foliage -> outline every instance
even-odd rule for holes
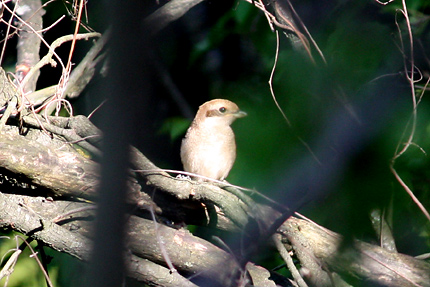
[[[315,63],[305,54],[293,49],[281,32],[279,55],[276,55],[276,37],[269,27],[263,13],[246,1],[218,5],[209,0],[158,35],[158,56],[185,101],[195,110],[202,103],[212,98],[225,98],[235,101],[249,116],[234,123],[238,148],[237,160],[228,180],[232,183],[257,190],[267,196],[276,198],[279,186],[300,167],[301,159],[317,149],[320,140],[327,142],[336,153],[336,143],[329,138],[321,139],[335,113],[340,110],[346,110],[360,122],[360,117],[373,108],[371,99],[375,98],[370,87],[382,78],[401,78],[394,90],[386,89],[387,94],[397,93],[383,114],[372,123],[376,131],[370,134],[361,148],[353,153],[330,186],[329,191],[307,203],[300,211],[318,223],[349,238],[358,238],[373,242],[378,242],[369,218],[370,212],[375,209],[382,210],[392,228],[399,252],[411,255],[426,253],[430,247],[430,222],[390,171],[390,163],[426,209],[430,209],[429,165],[430,133],[430,102],[427,98],[429,73],[428,51],[430,46],[429,5],[425,0],[407,1],[414,40],[415,90],[418,100],[416,124],[413,123],[413,99],[406,78],[411,62],[406,18],[400,12],[401,0],[382,5],[376,2],[350,2],[334,1],[301,1],[293,4],[324,55],[326,63],[314,52]],[[153,123],[155,148],[147,151],[151,159],[167,168],[181,169],[179,158],[179,144],[188,124],[171,98],[172,91],[160,81],[157,99],[151,99],[158,116]],[[19,263],[19,268],[28,270],[21,275],[18,266],[8,286],[37,286],[43,280],[29,271],[34,272],[35,261],[23,259]],[[81,114],[89,114],[97,105],[88,90],[85,99],[73,102]],[[72,286],[60,276],[68,272],[54,259],[50,272],[51,277],[59,280],[57,286]],[[268,83],[276,57],[277,62],[273,80],[274,95],[288,118],[288,123],[274,103]],[[275,268],[279,259],[274,254],[260,257],[260,264]],[[102,22],[101,6],[89,11],[90,21]],[[393,162],[394,156],[405,144],[411,133],[414,138],[405,152]],[[54,18],[58,10],[51,4],[46,6],[47,16]],[[13,247],[0,240],[0,254]],[[4,62],[11,62],[13,52],[9,51]],[[47,86],[50,80],[42,77],[41,86]],[[61,35],[69,28],[62,26]],[[135,143],[142,146],[146,143]]]

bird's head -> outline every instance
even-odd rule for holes
[[[240,110],[238,106],[234,103],[228,100],[222,99],[215,99],[210,101],[209,101],[200,106],[196,116],[196,120],[201,123],[202,122],[213,125],[224,125],[228,126],[232,124],[236,119],[246,116],[246,112]]]

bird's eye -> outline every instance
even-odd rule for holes
[[[221,107],[220,109],[219,107],[219,111],[222,113],[225,113],[227,109],[225,107]]]

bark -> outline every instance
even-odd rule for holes
[[[180,282],[185,280],[180,274],[192,275],[206,278],[222,286],[229,286],[239,269],[237,262],[231,255],[205,240],[195,236],[185,229],[177,229],[143,218],[135,216],[129,216],[127,232],[128,251],[124,253],[129,277],[147,282],[155,282],[162,286],[193,286],[189,281],[184,285]],[[4,228],[8,227],[39,240],[55,250],[67,253],[81,260],[89,261],[91,252],[92,222],[95,212],[95,206],[86,202],[73,202],[61,200],[48,200],[43,197],[39,197],[0,193],[0,207],[2,211],[0,218],[0,227]],[[168,268],[164,267],[169,260],[179,272],[170,273]],[[268,272],[264,268],[260,268],[260,272]],[[168,285],[163,282],[170,282]]]
[[[292,217],[282,225],[283,233],[292,245],[298,256],[301,261],[311,259],[327,270],[331,270],[350,278],[358,278],[364,282],[366,282],[366,286],[430,286],[430,264],[422,260],[417,259],[413,257],[395,252],[391,252],[381,247],[357,240],[350,242],[344,242],[342,236],[312,223]],[[310,278],[314,275],[311,268]],[[318,279],[317,276],[312,279]]]
[[[41,41],[43,24],[42,17],[45,12],[42,7],[42,4],[40,0],[24,0],[17,2],[16,13],[23,20],[19,24],[19,35],[17,47],[17,69],[18,79],[21,80],[25,77],[29,69],[34,66],[40,59],[39,53]],[[23,87],[22,87],[25,92],[36,90],[36,85],[40,71],[34,74],[31,80]]]
[[[407,255],[396,253],[361,241],[345,242],[341,236],[306,220],[291,217],[284,221],[289,213],[283,210],[284,214],[268,205],[259,204],[239,190],[226,184],[214,185],[175,178],[162,171],[134,147],[130,147],[131,159],[127,182],[128,191],[127,200],[129,211],[126,230],[127,246],[123,256],[129,277],[154,285],[167,286],[195,286],[209,281],[217,286],[245,285],[249,283],[258,286],[291,286],[289,280],[254,264],[251,260],[244,263],[232,252],[221,249],[207,240],[194,235],[181,226],[190,224],[212,228],[212,232],[224,231],[239,241],[244,234],[256,241],[259,253],[266,251],[268,242],[258,240],[262,238],[271,239],[272,232],[266,233],[273,225],[282,236],[274,236],[279,250],[284,245],[286,251],[293,251],[307,284],[319,286],[340,282],[339,275],[347,282],[357,280],[371,284],[389,286],[430,286],[430,264]],[[90,200],[98,201],[96,191],[99,185],[101,132],[86,118],[82,116],[68,118],[56,117],[45,118],[29,113],[3,115],[0,127],[0,179],[2,183],[0,195],[0,227],[15,230],[44,243],[52,249],[69,254],[85,262],[89,260],[94,237],[93,226],[96,206]],[[97,58],[105,43],[103,37],[71,78],[66,94],[76,98],[94,74],[94,65],[104,57]],[[154,25],[154,34],[176,19],[201,1],[187,1],[188,5],[183,5],[183,1],[171,1],[145,20]],[[1,70],[0,76],[1,90],[0,102],[2,110],[10,104],[16,93]],[[289,8],[274,1],[275,13],[284,26],[293,22]],[[247,227],[255,221],[260,228],[261,237],[256,233],[246,234]],[[304,284],[296,271],[296,281]],[[277,220],[285,223],[276,225]],[[48,96],[42,96],[42,101]]]

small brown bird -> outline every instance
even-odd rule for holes
[[[234,133],[230,125],[238,118],[248,115],[239,109],[237,105],[229,100],[221,99],[214,99],[201,105],[182,142],[181,149],[181,158],[185,171],[197,174],[218,180],[224,180],[228,175],[233,165],[236,158],[236,146]],[[198,178],[199,182],[204,180]]]

